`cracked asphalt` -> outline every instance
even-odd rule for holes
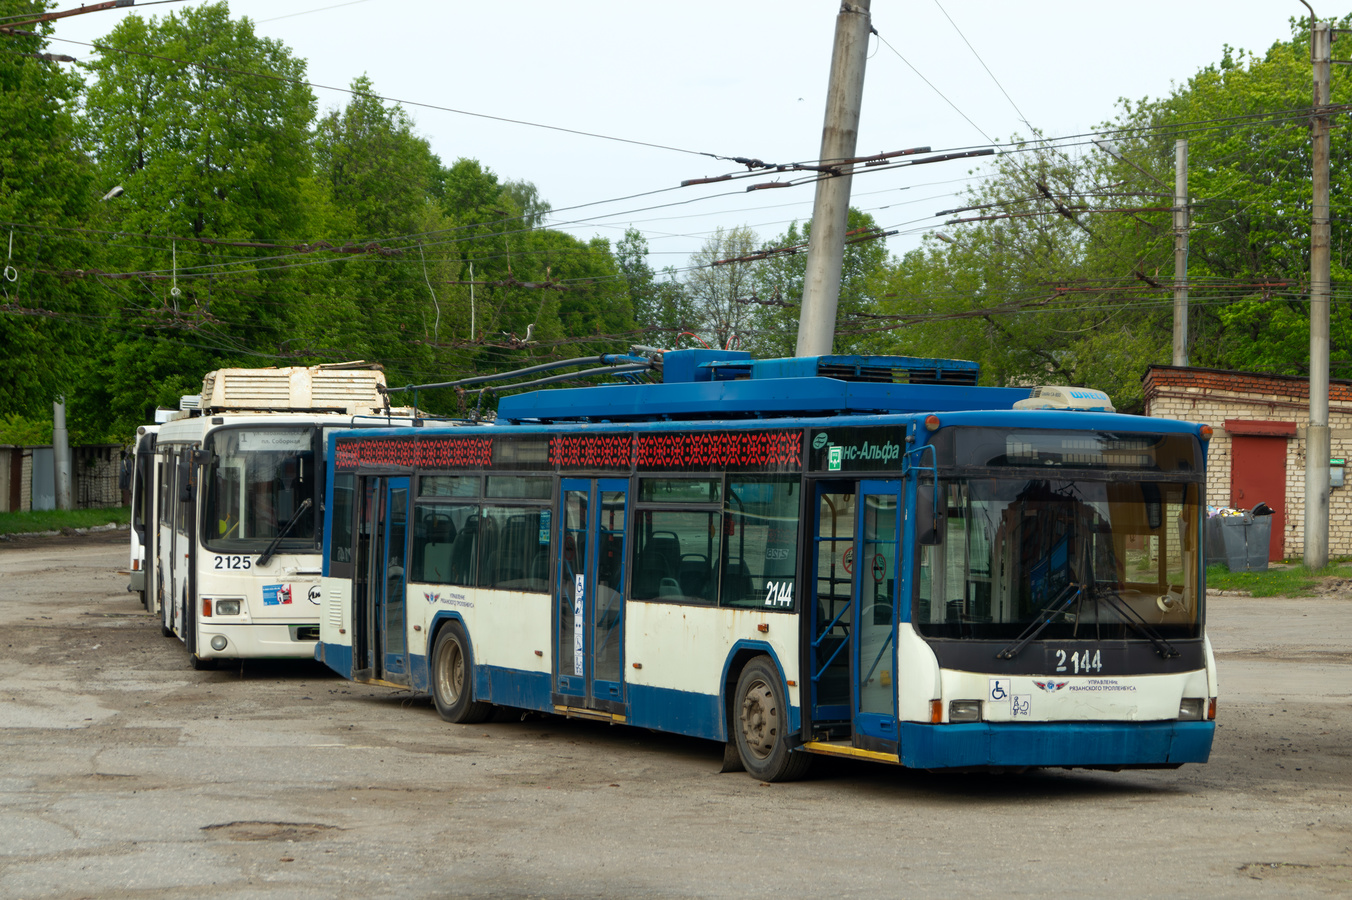
[[[939,775],[847,761],[819,760],[806,781],[770,786],[740,774],[717,774],[722,748],[707,742],[560,718],[505,713],[483,725],[453,726],[441,721],[425,696],[348,684],[316,664],[248,663],[241,669],[197,673],[125,589],[126,533],[14,540],[0,549],[0,891],[5,898],[502,897],[1017,896],[1310,897],[1352,894],[1352,598],[1340,591],[1313,599],[1210,598],[1210,615],[1221,680],[1220,725],[1211,763],[1167,771]]]

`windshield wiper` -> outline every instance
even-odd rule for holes
[[[1132,607],[1118,595],[1114,589],[1100,586],[1093,594],[1094,598],[1105,600],[1118,614],[1126,625],[1151,642],[1163,659],[1177,658],[1180,652],[1170,644]]]
[[[1032,622],[1014,642],[996,654],[996,659],[1012,659],[1040,634],[1051,623],[1054,618],[1080,599],[1081,585],[1071,582],[1066,586],[1049,607],[1044,608],[1045,617],[1038,621]]]
[[[267,565],[280,543],[299,520],[303,513],[307,511],[312,505],[311,499],[306,498],[290,519],[268,546],[256,562],[255,566],[262,567]]]

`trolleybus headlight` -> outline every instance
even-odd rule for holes
[[[214,635],[209,643],[213,650],[220,651],[224,650],[228,643],[226,638],[222,635]]]
[[[949,706],[949,721],[954,723],[961,722],[977,722],[981,720],[981,700],[952,700]]]
[[[1183,698],[1180,703],[1179,714],[1178,719],[1183,720],[1195,721],[1202,719],[1206,706],[1206,698]]]
[[[218,616],[230,616],[239,615],[240,611],[240,602],[237,598],[232,600],[216,600],[215,605],[215,614]]]

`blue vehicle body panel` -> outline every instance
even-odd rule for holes
[[[714,414],[786,417],[797,415],[939,412],[978,409],[1007,409],[1031,393],[1025,388],[865,383],[815,377],[766,380],[714,381],[679,384],[611,385],[542,391],[501,398],[498,409],[499,420],[515,423],[525,421],[646,421]]]
[[[932,725],[901,722],[901,764],[915,768],[1062,766],[1107,766],[1160,765],[1207,761],[1215,730],[1214,722],[1105,722],[983,723]]]

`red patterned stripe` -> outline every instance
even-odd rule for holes
[[[629,434],[612,435],[584,434],[580,435],[551,435],[549,457],[551,465],[563,468],[620,469],[628,470],[632,466],[634,436]]]
[[[802,431],[725,432],[708,432],[677,434],[638,434],[637,465],[640,470],[652,470],[766,468],[784,471],[801,471]]]
[[[376,466],[434,468],[490,467],[492,462],[492,437],[476,438],[441,438],[419,439],[394,438],[386,439],[370,438],[355,440],[339,440],[336,449],[336,463],[338,470],[347,470],[362,466]]]
[[[628,470],[635,465],[642,471],[718,470],[746,468],[801,472],[802,432],[798,430],[775,431],[617,434],[556,434],[550,436],[549,462],[554,468]],[[336,462],[339,471],[364,466],[385,466],[411,468],[490,468],[492,464],[492,437],[463,438],[370,438],[337,441]]]

